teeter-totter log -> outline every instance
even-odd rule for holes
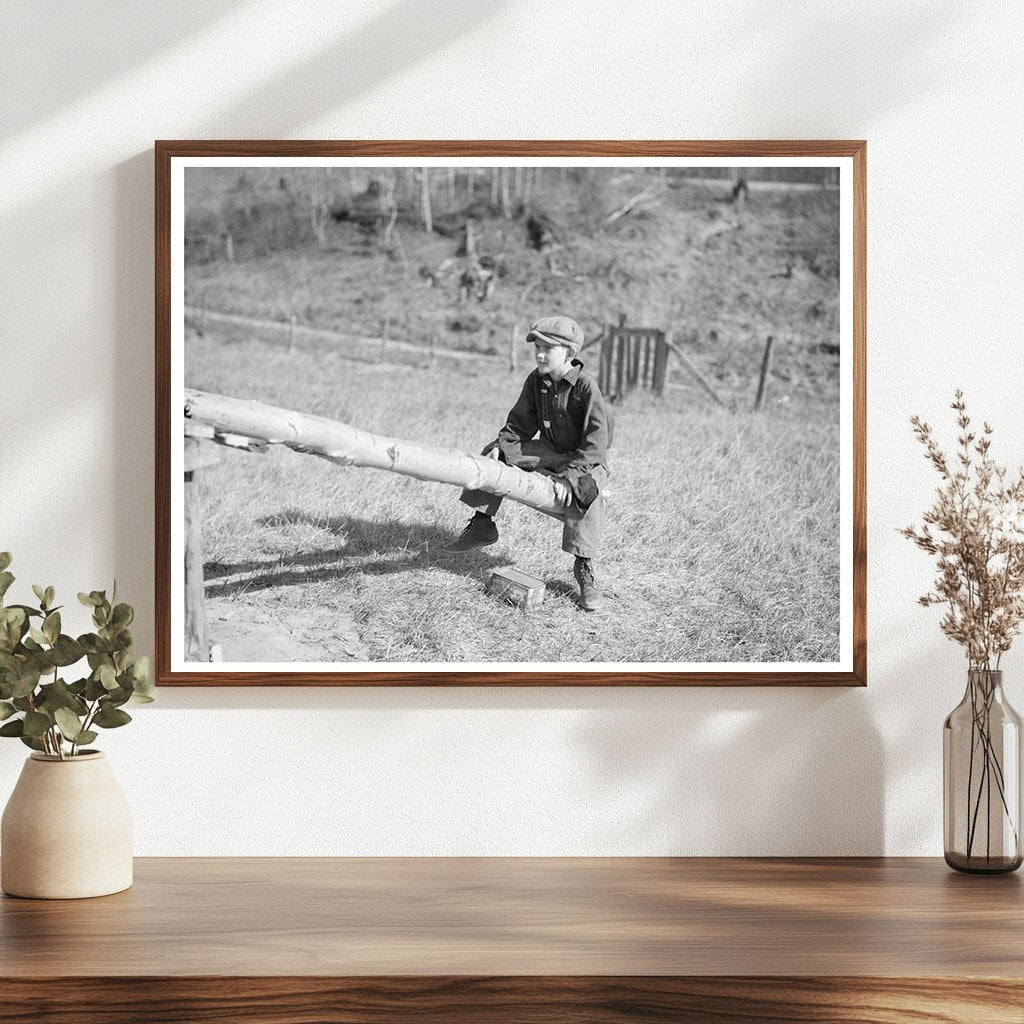
[[[490,458],[374,434],[334,420],[266,405],[259,402],[232,398],[187,388],[185,394],[185,419],[212,428],[212,440],[237,446],[239,439],[251,438],[270,444],[278,444],[301,453],[316,455],[338,465],[380,469],[419,479],[486,491],[518,502],[560,519],[564,517],[565,505],[558,500],[550,477],[540,473],[528,473]]]

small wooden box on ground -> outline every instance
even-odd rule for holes
[[[543,581],[513,568],[501,567],[493,571],[489,577],[486,589],[488,593],[505,600],[526,610],[538,608],[543,602],[545,594],[545,585]]]

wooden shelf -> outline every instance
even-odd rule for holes
[[[0,900],[1,1019],[108,1024],[190,1020],[277,1024],[437,1022],[599,1024],[628,1021],[729,1024],[792,1021],[869,1024],[905,1021],[1024,1022],[1024,892],[1021,875],[971,876],[954,873],[937,859],[578,859],[138,858],[135,887],[122,894],[84,901]]]

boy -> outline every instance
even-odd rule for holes
[[[562,549],[575,556],[574,574],[580,588],[580,604],[587,612],[599,608],[604,600],[592,567],[604,525],[604,502],[603,493],[608,478],[607,451],[612,439],[612,420],[596,381],[576,358],[584,340],[584,332],[574,320],[562,315],[541,318],[532,324],[525,341],[535,346],[536,369],[527,377],[520,395],[496,440],[487,445],[482,454],[525,470],[542,472],[552,477],[556,492],[565,507]],[[498,531],[493,519],[503,499],[482,490],[463,490],[460,501],[477,510],[459,538],[445,550],[460,552],[488,546],[498,541]]]

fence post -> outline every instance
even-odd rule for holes
[[[762,408],[763,402],[767,392],[768,381],[771,365],[773,349],[773,336],[768,336],[761,366],[760,373],[760,377],[754,406],[754,410],[758,411]]]
[[[184,610],[184,655],[186,661],[209,662],[210,652],[205,594],[202,543],[202,512],[197,473],[202,469],[216,464],[218,456],[213,446],[194,437],[186,436],[184,440],[184,488],[183,492],[185,565]]]
[[[669,346],[672,336],[672,332],[659,332],[656,342],[653,375],[653,388],[656,395],[661,396],[664,390],[668,359]]]
[[[433,330],[430,335],[429,354],[429,364],[430,368],[434,368],[436,363],[436,352],[437,332]]]

